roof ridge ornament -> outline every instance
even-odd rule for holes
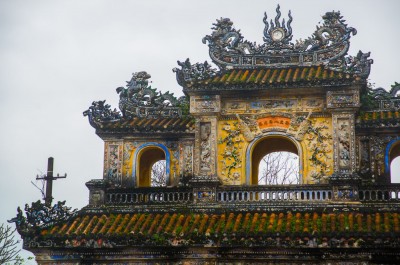
[[[288,14],[289,19],[286,24],[285,19],[280,20],[281,16],[279,4],[276,9],[276,15],[275,19],[268,22],[268,17],[265,12],[263,20],[265,25],[263,33],[263,39],[265,43],[261,45],[244,40],[240,30],[236,30],[233,26],[233,22],[228,18],[220,18],[213,25],[211,35],[206,35],[202,41],[209,46],[209,53],[212,60],[222,71],[232,69],[250,69],[273,68],[283,68],[293,66],[313,66],[324,65],[331,69],[338,70],[364,78],[368,77],[370,68],[373,61],[368,59],[369,53],[358,54],[357,57],[346,57],[348,51],[350,46],[350,37],[357,34],[356,28],[348,27],[339,11],[331,11],[322,16],[323,20],[322,25],[318,26],[311,36],[304,40],[300,39],[293,43],[291,41],[293,36],[291,25],[293,18],[290,10]],[[356,65],[349,63],[351,61],[356,62]]]
[[[293,49],[293,44],[289,43],[293,37],[292,32],[291,23],[293,19],[291,15],[291,11],[289,9],[288,15],[289,19],[286,25],[284,17],[281,24],[279,20],[281,16],[280,7],[279,3],[276,10],[275,24],[271,18],[270,23],[268,23],[268,17],[266,12],[264,12],[264,16],[263,21],[265,25],[264,31],[264,35],[263,39],[265,43],[263,50],[265,51],[265,48],[276,49],[280,49],[284,48]]]
[[[116,92],[120,95],[119,106],[120,112],[115,109],[111,111],[111,106],[105,103],[105,101],[94,101],[90,107],[82,114],[85,116],[89,116],[89,120],[92,126],[96,128],[96,123],[98,123],[123,119],[132,119],[136,117],[143,118],[178,118],[187,114],[182,112],[182,109],[187,108],[188,102],[187,98],[183,96],[178,99],[174,96],[174,93],[167,92],[163,93],[150,86],[148,81],[151,77],[151,75],[144,71],[132,73],[132,80],[127,81],[126,87],[120,87],[116,88]]]

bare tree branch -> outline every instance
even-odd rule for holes
[[[14,264],[21,264],[22,260],[20,256],[18,255],[20,251],[20,249],[18,249],[18,245],[19,241],[14,238],[16,229],[12,229],[11,227],[7,225],[1,224],[0,227],[0,264],[11,263],[9,262],[14,262]]]
[[[258,184],[265,185],[274,185],[293,184],[297,184],[300,182],[299,175],[299,163],[298,156],[292,153],[288,152],[275,152],[265,155],[260,163],[259,169]]]
[[[153,187],[157,187],[166,186],[166,161],[164,160],[160,160],[153,164],[151,171],[151,186]]]

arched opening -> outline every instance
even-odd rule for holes
[[[138,178],[137,182],[139,187],[150,187],[152,184],[152,170],[154,165],[159,161],[166,160],[166,156],[164,151],[160,147],[151,146],[143,149],[139,154],[137,161],[139,161],[138,170]],[[167,172],[165,172],[165,183],[167,184]]]
[[[293,140],[287,137],[279,135],[273,135],[262,138],[255,142],[251,149],[249,149],[251,153],[250,157],[251,161],[249,161],[251,166],[249,174],[250,179],[249,184],[264,184],[259,182],[260,173],[263,169],[263,164],[261,163],[262,159],[272,153],[269,157],[274,157],[278,155],[275,153],[290,153],[292,158],[297,161],[299,170],[296,171],[297,175],[296,178],[298,179],[297,183],[300,183],[301,181],[300,175],[301,163],[299,156],[300,151]],[[279,160],[285,158],[284,154],[283,154],[276,158]],[[289,184],[288,182],[283,184]]]
[[[389,157],[388,157],[390,168],[390,177],[391,183],[400,183],[400,140],[392,144],[389,153]]]

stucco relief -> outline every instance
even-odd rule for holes
[[[328,91],[327,94],[327,107],[330,108],[334,108],[353,107],[358,107],[360,104],[359,92],[355,90],[350,90],[348,91]]]
[[[210,159],[211,161],[211,143],[210,141],[211,127],[210,123],[202,123],[200,129],[200,137],[201,141],[200,150],[200,170],[203,171],[207,171],[211,170]]]
[[[210,175],[215,174],[215,168],[216,170],[215,161],[216,135],[216,118],[212,117],[206,117],[201,120],[196,121],[196,128],[195,151],[195,162],[194,160],[195,168],[195,174],[201,174]]]
[[[243,141],[241,136],[243,133],[240,129],[239,121],[232,121],[230,122],[225,122],[221,125],[221,129],[223,132],[222,136],[218,140],[218,144],[221,145],[220,151],[221,161],[221,173],[224,184],[239,184],[241,176],[242,163]]]
[[[183,161],[182,165],[183,175],[192,175],[193,173],[193,146],[191,145],[185,145],[183,151]]]
[[[304,140],[305,140],[309,155],[308,159],[310,167],[308,175],[309,179],[316,183],[323,183],[327,181],[329,175],[332,173],[330,169],[331,162],[332,144],[332,136],[328,120],[324,119],[318,119],[314,118],[309,121],[305,131]]]
[[[215,95],[213,96],[192,96],[190,99],[190,111],[192,114],[201,113],[209,113],[220,112],[221,108],[220,97],[219,95]]]
[[[130,142],[126,142],[125,144],[124,142],[123,153],[123,171],[124,175],[123,182],[129,183],[128,182],[131,180],[132,170],[131,160],[135,147],[134,143]]]
[[[354,171],[356,167],[355,150],[355,139],[354,118],[354,114],[350,113],[345,114],[334,114],[333,117],[334,139],[334,166],[335,172],[350,172]]]
[[[121,185],[122,183],[122,170],[123,152],[122,143],[120,142],[106,142],[105,144],[104,175],[104,179],[108,180],[111,183],[117,185]]]
[[[377,177],[384,175],[386,170],[385,165],[385,155],[386,148],[389,142],[393,140],[397,139],[397,136],[387,136],[383,137],[378,135],[379,136],[362,136],[358,137],[358,147],[359,151],[358,156],[359,162],[357,170],[362,174],[371,172],[372,177],[371,181],[376,181]]]
[[[272,111],[308,111],[310,110],[315,111],[319,111],[323,109],[325,105],[325,100],[322,98],[290,98],[286,99],[278,98],[274,98],[270,99],[262,99],[254,101],[232,100],[224,102],[222,112],[223,114],[227,114],[234,113],[232,114],[243,113],[252,113],[254,114],[269,113]]]

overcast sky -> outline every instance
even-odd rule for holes
[[[0,222],[15,216],[17,207],[40,199],[40,194],[30,182],[35,179],[35,175],[46,171],[47,158],[52,155],[55,159],[55,173],[68,174],[67,178],[54,182],[54,200],[66,200],[69,206],[80,208],[88,203],[88,192],[84,183],[91,179],[102,178],[103,144],[82,114],[91,104],[93,100],[106,100],[114,107],[118,107],[118,97],[114,88],[125,85],[133,72],[144,70],[151,74],[154,87],[181,95],[181,88],[176,82],[172,68],[177,66],[176,61],[190,58],[192,63],[209,60],[208,47],[201,42],[204,36],[211,33],[210,28],[217,18],[229,17],[247,40],[261,43],[264,25],[262,21],[264,11],[274,18],[276,5],[280,3],[283,17],[291,8],[293,19],[292,24],[294,39],[310,37],[324,12],[340,9],[349,26],[357,28],[358,34],[351,38],[351,46],[349,54],[354,55],[360,50],[370,52],[374,61],[370,78],[372,83],[387,89],[396,81],[400,81],[400,58],[398,48],[400,41],[399,27],[400,23],[400,1],[265,1],[206,1],[100,1],[32,1],[0,0],[0,158],[1,180]]]

